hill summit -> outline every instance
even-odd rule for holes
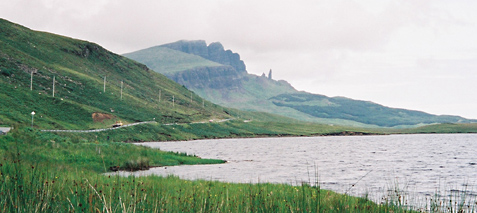
[[[207,46],[206,42],[203,40],[190,41],[183,40],[159,46],[164,47],[179,51],[190,54],[196,55],[211,61],[219,63],[219,64],[228,65],[232,67],[237,71],[242,73],[247,72],[245,64],[241,59],[240,61],[240,56],[238,53],[234,53],[230,50],[225,50],[223,46],[220,42],[213,42]]]

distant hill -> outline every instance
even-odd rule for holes
[[[299,93],[297,94],[281,94],[270,99],[275,105],[283,107],[289,107],[310,115],[323,118],[333,118],[356,121],[361,123],[381,126],[386,127],[391,127],[403,125],[410,125],[436,123],[453,123],[470,122],[468,120],[458,116],[438,116],[418,111],[392,108],[387,107],[367,101],[359,101],[341,97],[328,97],[320,95],[305,93]]]
[[[32,118],[31,112],[36,111],[33,125],[43,129],[86,129],[111,126],[116,120],[125,123],[154,120],[165,123],[179,122],[206,121],[210,119],[223,119],[232,117],[226,109],[204,100],[193,92],[162,75],[137,62],[113,53],[94,43],[74,39],[49,33],[34,31],[0,18],[0,125],[26,124],[30,125]],[[197,66],[205,66],[210,67],[223,65],[211,62],[203,64],[204,60],[199,56],[189,55],[181,60],[188,63],[178,63],[179,58],[174,55],[174,51],[169,49],[163,52],[161,58],[169,57],[170,63],[179,70]],[[171,66],[164,66],[161,70],[170,70]],[[175,51],[177,55],[185,55],[181,52]],[[178,64],[183,64],[185,67],[178,67]],[[30,84],[32,78],[32,91]]]
[[[217,104],[247,110],[267,112],[305,121],[333,124],[369,127],[391,127],[414,126],[436,123],[459,123],[476,122],[476,120],[471,120],[456,116],[438,116],[419,111],[391,108],[367,101],[362,101],[341,97],[328,97],[321,95],[297,91],[286,81],[277,81],[272,78],[271,74],[259,76],[248,74],[244,63],[238,54],[228,50],[224,50],[223,45],[217,42],[207,45],[205,41],[188,41],[183,40],[176,42],[162,45],[126,54],[124,56],[145,64],[155,71],[163,74],[176,82],[185,86],[204,98]]]

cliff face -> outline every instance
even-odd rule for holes
[[[234,53],[230,50],[225,50],[222,44],[218,42],[214,42],[207,46],[206,42],[204,40],[190,41],[181,40],[170,44],[161,45],[161,47],[166,47],[175,50],[180,51],[185,53],[197,55],[209,60],[222,64],[231,66],[237,71],[242,73],[246,73],[246,67],[244,62],[240,58],[240,54]]]
[[[246,72],[246,67],[243,61],[241,60],[240,59],[240,55],[236,53],[234,53],[230,50],[224,50],[224,48],[221,43],[217,42],[213,42],[215,43],[212,43],[207,47],[209,56],[208,57],[209,60],[219,63],[232,66],[233,67],[239,72]]]

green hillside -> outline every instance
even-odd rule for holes
[[[178,83],[190,89],[202,97],[214,103],[225,106],[245,110],[271,113],[303,121],[330,124],[363,127],[413,127],[437,123],[468,123],[477,121],[467,119],[457,116],[439,116],[412,110],[390,108],[372,102],[355,100],[341,97],[328,97],[321,95],[296,91],[287,81],[277,81],[268,76],[258,76],[239,71],[230,66],[228,70],[216,65],[222,60],[228,63],[222,65],[235,64],[243,64],[238,55],[233,59],[227,58],[220,43],[213,43],[207,47],[205,41],[182,41],[176,42],[138,51],[125,55],[145,64],[157,72],[162,73]],[[162,67],[154,68],[162,62],[169,61],[170,58],[180,58],[173,63],[166,62],[167,70]],[[181,59],[193,57],[195,61]],[[213,62],[203,57],[212,58],[217,61]],[[220,46],[219,50],[210,46]],[[215,63],[211,66],[205,65],[208,63]]]
[[[122,56],[110,52],[96,44],[43,32],[37,32],[0,18],[0,125],[10,125],[16,123],[27,124],[31,122],[31,112],[35,110],[34,126],[46,129],[84,129],[106,127],[118,120],[128,123],[133,122],[155,120],[161,122],[187,122],[214,119],[221,119],[230,118],[230,115],[224,112],[223,108],[204,100],[186,88],[151,70],[146,66]],[[33,72],[33,79],[32,91],[30,89],[30,81]],[[53,78],[55,78],[55,93],[53,98]],[[97,122],[94,122],[93,113],[97,113]],[[106,83],[104,88],[104,80],[106,76]]]

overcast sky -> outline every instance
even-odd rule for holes
[[[343,96],[355,99],[366,100],[392,107],[419,110],[435,114],[457,115],[477,119],[477,0],[328,0],[297,0],[291,1],[273,0],[138,0],[0,0],[0,17],[35,30],[45,31],[93,42],[119,54],[180,40],[204,40],[208,43],[220,41],[224,47],[240,54],[246,65],[249,73],[260,75],[272,69],[274,79],[289,81],[296,89],[329,96]]]

